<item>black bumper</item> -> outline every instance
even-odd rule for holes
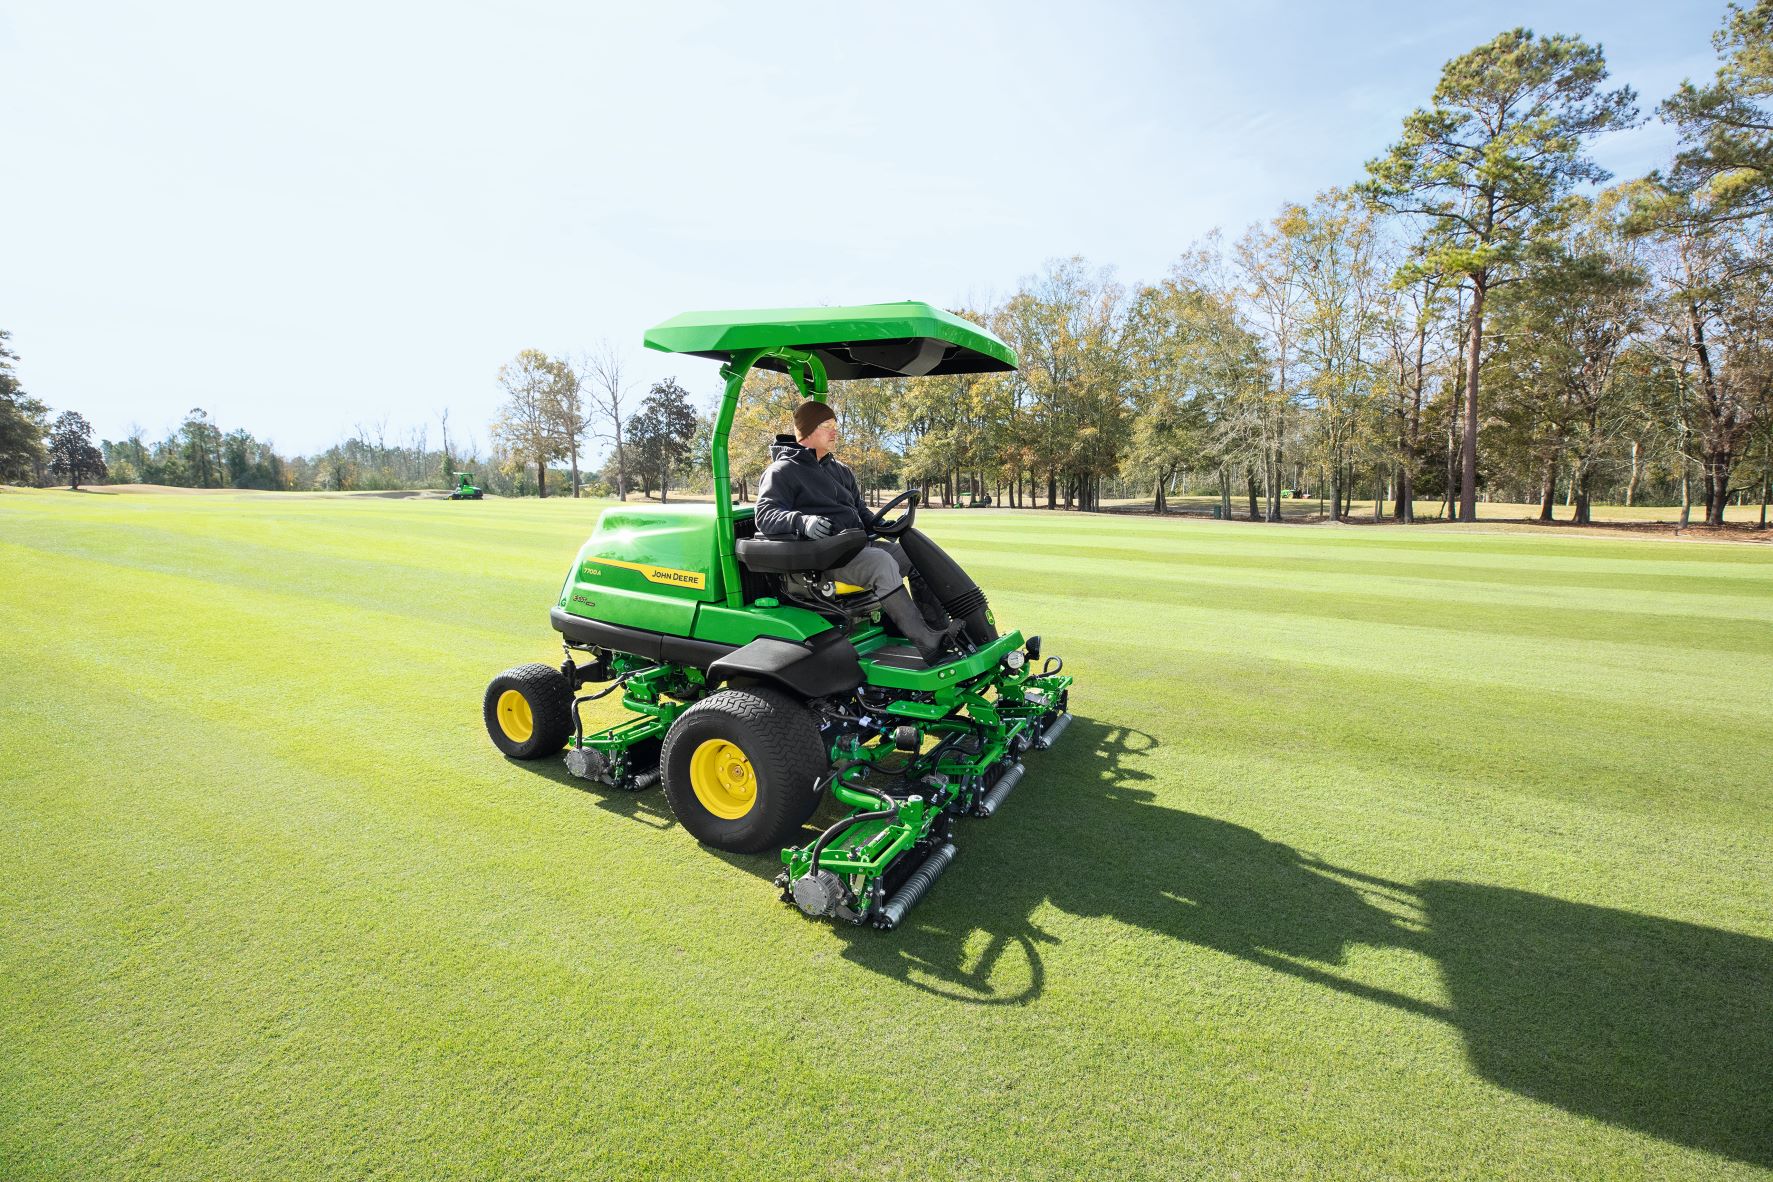
[[[654,660],[686,665],[705,670],[716,661],[737,650],[735,646],[671,636],[651,631],[582,618],[557,607],[550,612],[551,625],[569,641]]]

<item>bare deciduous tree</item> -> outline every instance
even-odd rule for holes
[[[586,397],[586,375],[584,369],[562,362],[558,381],[552,389],[549,411],[555,422],[555,427],[570,466],[574,499],[580,496],[582,482],[579,459],[585,441],[591,433],[591,409]]]
[[[587,430],[591,421],[600,421],[608,426],[607,432],[597,432],[596,437],[612,441],[617,469],[617,498],[626,500],[627,480],[623,435],[623,403],[632,388],[626,376],[626,357],[621,349],[607,338],[583,358],[578,368],[578,383],[584,403],[589,412],[585,417]]]

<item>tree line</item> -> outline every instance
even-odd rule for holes
[[[1018,373],[845,383],[836,393],[845,456],[870,494],[915,483],[944,501],[1091,510],[1132,483],[1160,513],[1185,494],[1274,522],[1286,498],[1310,495],[1343,518],[1358,499],[1404,522],[1424,511],[1469,522],[1481,499],[1535,502],[1548,521],[1562,498],[1573,521],[1588,521],[1593,501],[1673,505],[1720,525],[1730,504],[1759,502],[1763,524],[1773,475],[1773,110],[1773,0],[1725,11],[1712,79],[1683,84],[1645,116],[1632,89],[1611,86],[1602,50],[1576,37],[1513,29],[1447,63],[1428,102],[1405,118],[1397,138],[1345,185],[1285,206],[1232,238],[1216,232],[1186,248],[1161,280],[1130,285],[1080,258],[1053,260],[993,305],[960,310],[1017,349]],[[467,468],[495,493],[547,495],[550,484],[621,497],[705,486],[708,422],[673,378],[640,392],[610,343],[572,359],[526,349],[497,372],[501,403],[487,450],[450,438],[446,411],[436,447],[423,427],[391,440],[384,421],[315,456],[286,459],[242,429],[224,431],[199,409],[155,444],[138,432],[79,454],[77,424],[61,422],[64,445],[52,454],[47,410],[19,390],[0,334],[0,480],[92,477],[209,487],[351,489],[437,486]],[[731,431],[732,474],[747,498],[799,395],[784,375],[754,371]],[[1592,160],[1592,142],[1652,117],[1675,129],[1678,149],[1662,169],[1617,183]],[[580,468],[587,450],[608,455],[600,471]]]
[[[122,439],[93,441],[91,425],[75,411],[51,419],[50,409],[22,389],[8,332],[0,329],[0,484],[103,483],[222,489],[373,491],[451,487],[458,471],[470,471],[482,486],[501,496],[547,495],[549,475],[569,481],[573,494],[626,496],[631,489],[664,498],[676,482],[696,483],[695,443],[706,455],[708,426],[675,378],[657,382],[637,400],[621,351],[608,344],[575,363],[526,349],[499,370],[496,379],[505,396],[484,453],[473,435],[451,437],[449,410],[439,413],[435,437],[429,424],[392,432],[386,419],[355,426],[349,438],[313,455],[288,457],[244,428],[225,428],[199,407],[157,441],[133,425]],[[584,473],[578,464],[588,445],[607,439],[614,444],[603,471]]]
[[[1160,513],[1181,493],[1206,494],[1224,514],[1279,521],[1284,499],[1310,494],[1341,518],[1358,498],[1399,521],[1427,512],[1470,522],[1480,499],[1535,502],[1549,521],[1561,496],[1573,521],[1588,522],[1595,500],[1672,505],[1721,525],[1728,504],[1759,501],[1765,523],[1773,456],[1773,117],[1759,101],[1773,90],[1773,0],[1730,9],[1715,40],[1721,63],[1712,81],[1684,84],[1651,114],[1677,130],[1678,152],[1661,170],[1617,184],[1589,155],[1593,140],[1646,119],[1630,87],[1610,87],[1603,52],[1576,37],[1513,29],[1447,63],[1435,91],[1358,179],[1282,209],[1230,240],[1216,232],[1188,248],[1160,281],[1130,286],[1079,258],[1052,261],[997,304],[958,311],[989,328],[1019,352],[1019,373],[845,383],[837,393],[845,457],[869,492],[918,483],[941,501],[1100,509],[1105,485],[1139,484]],[[740,497],[749,495],[800,394],[784,375],[751,373],[731,433],[732,471]]]
[[[949,499],[1097,509],[1105,481],[1139,481],[1157,512],[1183,491],[1216,498],[1221,512],[1278,521],[1282,499],[1310,492],[1338,517],[1358,498],[1399,520],[1412,520],[1425,500],[1446,517],[1474,521],[1478,499],[1536,502],[1549,521],[1560,495],[1580,523],[1596,499],[1676,505],[1720,525],[1728,503],[1759,502],[1764,523],[1773,461],[1773,116],[1757,100],[1773,90],[1773,2],[1730,9],[1716,41],[1722,63],[1712,82],[1685,84],[1654,113],[1679,131],[1679,151],[1663,170],[1613,185],[1587,152],[1595,137],[1640,121],[1632,90],[1609,87],[1602,51],[1576,38],[1512,30],[1448,63],[1428,104],[1405,119],[1399,138],[1350,184],[1289,205],[1230,241],[1216,233],[1187,249],[1161,281],[1128,287],[1079,258],[1054,261],[998,304],[963,311],[1015,347],[1023,364],[1016,374],[846,384],[841,394],[845,454],[868,487],[917,481]],[[781,378],[757,375],[735,431],[735,476],[755,480],[769,424],[782,421],[793,392]]]

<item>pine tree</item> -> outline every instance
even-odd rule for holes
[[[1569,35],[1539,36],[1519,27],[1446,64],[1430,105],[1405,118],[1403,135],[1385,157],[1367,163],[1369,178],[1359,191],[1392,212],[1423,216],[1432,226],[1422,259],[1412,272],[1463,276],[1472,293],[1466,361],[1461,520],[1475,522],[1476,450],[1485,299],[1494,287],[1519,277],[1548,236],[1558,228],[1559,205],[1578,183],[1604,181],[1610,176],[1583,153],[1585,141],[1603,132],[1630,126],[1637,113],[1631,88],[1603,91],[1607,70],[1601,50]]]

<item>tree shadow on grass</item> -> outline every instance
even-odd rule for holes
[[[1452,1004],[1450,1019],[1462,1032],[1471,1064],[1485,1079],[1524,1096],[1669,1141],[1765,1167],[1773,1165],[1773,942],[1727,931],[1480,884],[1431,880],[1416,887],[1428,916],[1426,950],[1441,966]]]
[[[1449,1024],[1462,1033],[1470,1067],[1490,1083],[1571,1112],[1756,1165],[1773,1165],[1773,940],[1464,881],[1401,883],[1330,865],[1238,825],[1156,805],[1138,762],[1157,743],[1151,736],[1079,717],[1054,751],[1030,757],[1028,778],[995,821],[962,827],[956,864],[904,927],[893,933],[841,929],[845,958],[896,980],[971,1004],[1024,1004],[1039,996],[1047,979],[1040,948],[1055,941],[1033,919],[1048,905],[1073,915],[1104,917],[1242,959],[1346,995]],[[1451,1004],[1425,1000],[1349,975],[1344,966],[1356,945],[1413,950],[1434,959]]]

